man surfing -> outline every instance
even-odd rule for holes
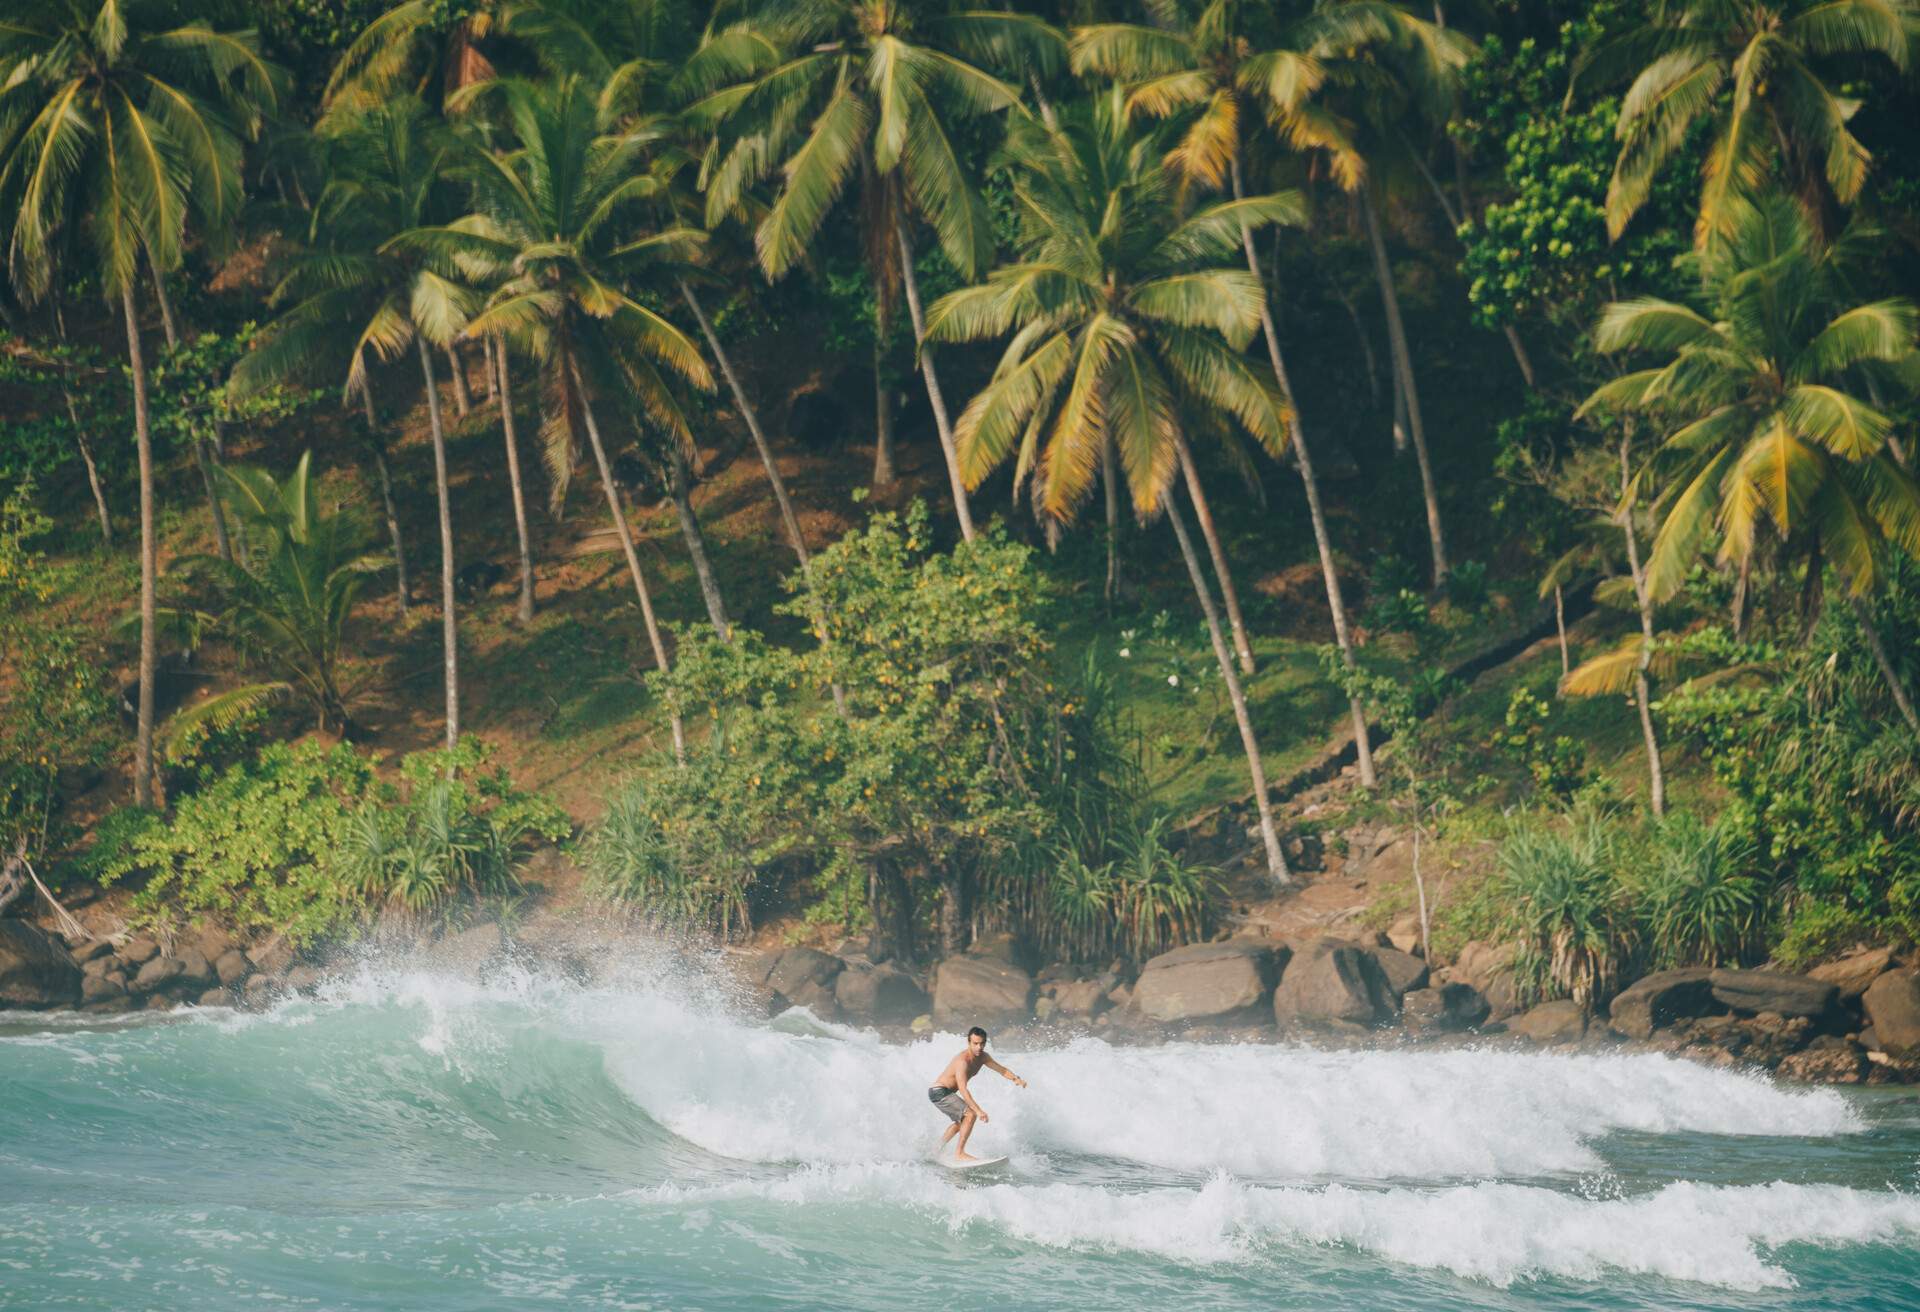
[[[1028,1083],[986,1054],[988,1034],[983,1028],[976,1026],[967,1032],[967,1047],[951,1060],[928,1089],[929,1101],[953,1122],[942,1136],[941,1147],[958,1135],[953,1161],[957,1164],[970,1164],[983,1160],[966,1153],[967,1142],[976,1122],[988,1122],[990,1118],[974,1099],[968,1081],[985,1066],[1024,1089]]]

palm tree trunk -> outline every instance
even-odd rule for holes
[[[128,356],[133,385],[139,480],[140,531],[140,628],[134,792],[136,806],[152,806],[154,798],[153,779],[154,698],[157,673],[157,630],[156,595],[157,551],[155,529],[152,450],[147,379],[139,328],[133,278],[128,279],[122,289],[122,305],[128,341]]]
[[[1404,456],[1410,447],[1405,389],[1401,385],[1399,372],[1396,367],[1392,372],[1393,386],[1393,402],[1391,424],[1392,447],[1396,457]]]
[[[456,407],[457,416],[463,418],[469,415],[471,408],[471,399],[465,375],[465,364],[455,344],[449,344],[446,348]]]
[[[1736,641],[1743,639],[1748,613],[1748,601],[1751,578],[1752,551],[1742,555],[1731,604],[1731,619],[1733,635]]]
[[[230,566],[233,562],[233,553],[223,506],[215,482],[206,442],[196,436],[193,440],[194,454],[209,504],[219,555]]]
[[[721,591],[706,548],[706,543],[691,501],[690,488],[690,472],[683,454],[677,448],[670,455],[670,495],[710,620],[722,642],[731,644],[732,634]]]
[[[1556,583],[1554,591],[1555,615],[1559,649],[1562,665],[1563,680],[1571,673],[1570,653],[1565,615],[1563,588]]]
[[[891,390],[883,371],[884,342],[877,336],[874,351],[874,374],[876,417],[876,444],[872,486],[877,490],[890,486],[895,480],[893,412]]]
[[[1221,589],[1233,643],[1242,673],[1251,676],[1256,668],[1229,567],[1188,445],[1183,435],[1176,433],[1176,447],[1186,486],[1195,509],[1195,514]]]
[[[177,349],[179,340],[177,324],[161,271],[148,260],[148,266],[158,306],[160,310],[164,337],[169,351]]]
[[[90,488],[96,504],[104,545],[110,549],[113,544],[111,518],[102,483],[91,445],[77,411],[77,404],[68,378],[63,371],[61,388],[63,400],[88,477]],[[55,323],[60,341],[64,345],[67,340],[66,325],[56,290],[52,298]]]
[[[1337,644],[1344,665],[1351,670],[1355,664],[1351,632],[1310,450],[1280,346],[1269,302],[1263,293],[1261,308],[1262,327],[1273,373],[1289,406],[1289,435],[1306,496]],[[1364,787],[1375,788],[1377,777],[1363,705],[1357,695],[1349,698],[1360,779]],[[1242,241],[1249,271],[1258,282],[1262,280],[1250,228],[1242,224]],[[1243,199],[1241,176],[1237,157],[1231,166],[1235,200]]]
[[[532,621],[534,612],[535,593],[529,530],[518,455],[512,392],[508,367],[508,352],[504,339],[491,338],[484,344],[490,364],[489,382],[500,409],[519,549],[521,577],[517,616],[522,624]]]
[[[451,751],[457,744],[459,733],[459,693],[456,608],[455,603],[455,567],[445,441],[430,350],[424,337],[416,331],[416,341],[424,379],[434,451],[441,549],[441,595],[443,618],[443,653],[445,696],[445,747]]]
[[[1345,309],[1354,328],[1361,350],[1369,388],[1370,401],[1377,406],[1380,399],[1380,389],[1377,357],[1356,306],[1351,298],[1340,290],[1336,295]]]
[[[389,465],[385,454],[384,443],[378,427],[369,385],[363,377],[360,390],[367,430],[367,441],[373,456],[382,494],[384,514],[392,543],[395,563],[398,617],[403,625],[408,617],[409,597],[406,558]]]
[[[1377,210],[1370,191],[1362,190],[1360,198],[1386,317],[1393,362],[1405,402],[1413,443],[1420,470],[1430,537],[1433,587],[1443,587],[1449,572],[1437,492],[1425,437],[1423,419],[1411,365],[1410,353]]]
[[[1620,518],[1642,631],[1642,641],[1635,678],[1635,692],[1649,769],[1650,805],[1655,817],[1665,816],[1665,783],[1662,757],[1650,706],[1650,681],[1648,677],[1654,645],[1653,606],[1637,546],[1637,536],[1633,524],[1633,505],[1626,501],[1631,486],[1630,473],[1631,429],[1624,426],[1618,450],[1623,503]]]
[[[658,669],[664,674],[670,672],[671,666],[627,520],[613,478],[594,412],[577,365],[567,361],[572,382],[580,397],[584,421],[618,539],[621,544],[642,612],[644,625]],[[672,739],[676,761],[684,765],[686,757],[684,726],[677,705],[670,703],[669,710]]]
[[[903,282],[914,331],[917,352],[948,471],[955,508],[964,540],[972,541],[975,535],[967,494],[959,469],[953,431],[941,390],[932,352],[926,347],[924,319],[915,270],[911,242],[903,219],[896,212],[894,224],[902,261]]]
[[[1119,537],[1121,529],[1119,511],[1119,493],[1114,443],[1110,432],[1104,436],[1102,452],[1102,468],[1107,544],[1107,562],[1104,598],[1110,607],[1120,594]]]
[[[498,379],[498,366],[496,361],[495,340],[490,337],[482,340],[483,360],[483,372],[487,402],[492,405],[499,401]]]
[[[1216,659],[1232,703],[1248,763],[1269,875],[1279,885],[1292,883],[1276,831],[1263,766],[1246,699],[1224,637],[1209,586],[1172,492],[1165,499],[1166,513],[1176,535],[1192,583],[1206,619]]]
[[[1892,664],[1871,612],[1864,598],[1849,591],[1849,599],[1870,651],[1885,683],[1910,731],[1920,736],[1920,720],[1903,682]]]

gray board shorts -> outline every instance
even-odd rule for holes
[[[968,1112],[968,1106],[957,1090],[932,1085],[928,1091],[929,1101],[954,1123],[960,1122]]]

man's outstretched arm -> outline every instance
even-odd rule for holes
[[[1028,1087],[1026,1081],[990,1057],[986,1057],[984,1061],[986,1066],[1007,1079],[1014,1082],[1022,1088]]]

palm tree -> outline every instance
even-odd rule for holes
[[[650,282],[664,292],[684,276],[703,235],[685,228],[641,231],[637,223],[660,202],[664,183],[641,168],[653,131],[611,132],[608,112],[578,79],[566,78],[549,88],[512,80],[498,84],[518,148],[507,156],[475,155],[470,172],[482,204],[480,212],[417,239],[500,278],[487,304],[468,328],[469,336],[500,335],[540,362],[546,419],[541,438],[549,469],[563,488],[579,433],[585,432],[638,598],[656,663],[665,672],[671,664],[604,444],[597,405],[611,404],[656,435],[665,463],[684,461],[693,436],[681,391],[688,386],[711,391],[713,379],[696,345],[675,325],[622,288]],[[726,618],[698,536],[678,507],[717,632],[728,633]],[[676,752],[684,755],[684,733],[678,707],[669,707]]]
[[[1811,580],[1829,559],[1847,582],[1856,605],[1877,584],[1885,548],[1920,551],[1920,487],[1888,450],[1895,422],[1874,394],[1906,401],[1920,392],[1919,312],[1901,297],[1861,303],[1847,288],[1846,265],[1872,235],[1857,231],[1825,247],[1795,204],[1777,195],[1753,205],[1731,200],[1727,234],[1712,234],[1700,258],[1704,312],[1650,297],[1611,304],[1604,312],[1595,337],[1602,352],[1653,352],[1665,363],[1625,375],[1595,391],[1586,409],[1650,417],[1666,434],[1652,470],[1661,479],[1655,505],[1661,521],[1645,573],[1655,599],[1673,595],[1702,549],[1717,534],[1719,561],[1747,567],[1763,531],[1806,554]],[[1920,732],[1914,708],[1870,623],[1868,640],[1902,716]]]
[[[417,99],[402,97],[366,112],[334,119],[326,142],[328,179],[311,215],[310,242],[275,292],[275,301],[293,301],[234,370],[237,391],[339,363],[346,331],[344,399],[361,398],[373,425],[369,355],[391,364],[412,348],[421,368],[433,446],[440,535],[445,742],[450,749],[458,742],[460,718],[455,562],[445,440],[432,349],[452,342],[465,327],[474,298],[451,263],[405,240],[414,232],[442,221],[456,211],[449,171],[459,152]]]
[[[1171,490],[1179,476],[1197,507],[1204,501],[1186,434],[1203,425],[1234,422],[1272,453],[1285,448],[1288,410],[1272,375],[1240,354],[1258,328],[1264,292],[1257,277],[1236,267],[1243,228],[1302,220],[1298,195],[1282,194],[1213,205],[1181,220],[1177,181],[1162,162],[1157,139],[1129,130],[1123,99],[1117,88],[1088,106],[1075,106],[1054,130],[1024,122],[1008,154],[1021,166],[1016,194],[1022,217],[1021,262],[996,270],[984,284],[950,294],[935,306],[928,325],[929,340],[974,340],[1013,334],[992,380],[962,414],[957,431],[962,472],[973,486],[1010,456],[1016,456],[1016,485],[1031,472],[1044,513],[1065,521],[1088,494],[1107,442],[1113,440],[1138,514],[1167,513],[1207,621],[1247,757],[1271,877],[1285,883],[1287,876],[1248,705],[1200,563]]]
[[[941,442],[962,534],[971,541],[975,531],[954,445],[954,433],[927,337],[908,215],[909,208],[927,221],[949,261],[968,279],[991,261],[993,244],[988,214],[947,129],[946,122],[1007,109],[1019,103],[1018,90],[971,61],[982,56],[1000,56],[1059,37],[1026,16],[961,10],[950,0],[768,0],[753,12],[753,30],[771,47],[796,53],[742,85],[717,93],[721,132],[707,175],[709,220],[715,222],[739,208],[746,188],[778,167],[783,175],[777,193],[755,236],[762,267],[770,279],[782,276],[803,258],[835,203],[857,176],[865,250],[882,305],[890,304],[895,286],[903,290],[920,349],[919,363]]]
[[[1833,84],[1838,73],[1872,67],[1874,55],[1906,72],[1920,13],[1912,0],[1658,0],[1645,23],[1582,54],[1568,96],[1583,88],[1628,82],[1617,129],[1621,145],[1606,199],[1608,233],[1617,238],[1646,199],[1658,172],[1687,144],[1696,121],[1712,120],[1696,234],[1702,243],[1713,233],[1729,234],[1740,218],[1736,200],[1752,198],[1774,178],[1791,191],[1822,230],[1836,205],[1849,204],[1860,194],[1872,156],[1847,127],[1860,102]]]
[[[261,547],[257,568],[244,568],[213,555],[182,560],[179,569],[205,574],[219,594],[219,609],[212,612],[164,611],[163,620],[196,639],[210,632],[229,638],[249,659],[265,664],[278,677],[213,696],[173,716],[169,734],[175,741],[193,727],[229,725],[251,709],[290,696],[306,700],[321,730],[344,733],[352,727],[338,681],[343,635],[367,574],[385,564],[361,551],[357,532],[348,516],[326,514],[312,485],[308,452],[285,483],[258,469],[217,465],[223,495]]]
[[[85,231],[91,268],[106,296],[120,300],[132,378],[141,508],[140,672],[134,784],[136,803],[152,801],[157,562],[148,381],[139,322],[137,283],[142,264],[160,272],[178,265],[190,214],[209,229],[231,220],[241,199],[241,140],[259,111],[274,105],[281,76],[261,55],[252,32],[219,31],[201,21],[184,21],[170,4],[74,0],[13,0],[0,27],[0,213],[10,216],[7,265],[21,298],[36,301],[52,287],[61,231]]]
[[[1071,46],[1075,70],[1128,80],[1130,112],[1181,119],[1184,131],[1170,159],[1187,176],[1214,189],[1230,185],[1235,199],[1244,197],[1243,156],[1260,118],[1273,122],[1283,143],[1295,150],[1325,150],[1348,175],[1360,165],[1339,121],[1313,99],[1326,79],[1332,52],[1393,38],[1406,16],[1394,6],[1362,0],[1328,6],[1299,18],[1282,18],[1273,6],[1234,0],[1211,0],[1166,28],[1106,23],[1076,29]],[[1352,635],[1307,436],[1292,390],[1271,309],[1263,298],[1260,323],[1271,367],[1290,403],[1290,437],[1304,488],[1338,646],[1345,665],[1354,666]],[[1362,784],[1374,786],[1376,776],[1362,701],[1349,698]],[[1238,636],[1244,632],[1234,591],[1221,570],[1226,605]],[[1250,228],[1241,235],[1248,271],[1261,276]],[[1241,636],[1238,642],[1243,668],[1251,672],[1251,648]]]

